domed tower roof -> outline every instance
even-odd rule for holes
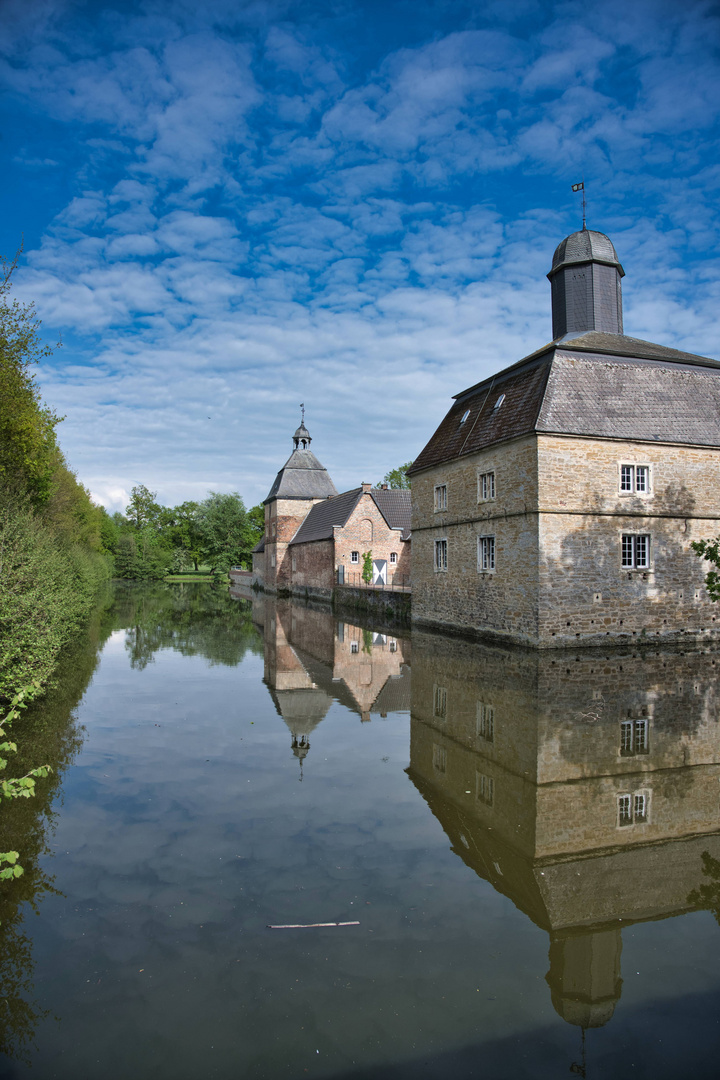
[[[621,277],[625,275],[613,245],[609,238],[603,233],[587,229],[583,229],[568,236],[558,245],[553,256],[551,270],[547,277],[552,277],[558,270],[565,266],[590,262],[595,262],[617,267]]]
[[[625,273],[612,243],[605,234],[584,228],[566,237],[556,248],[548,276],[552,290],[552,307],[553,341],[568,334],[592,331],[623,335],[621,280]]]

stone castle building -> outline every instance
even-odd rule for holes
[[[623,329],[621,283],[624,272],[611,242],[605,234],[585,229],[566,237],[554,253],[551,271],[553,342],[461,393],[412,466],[413,622],[546,647],[600,644],[629,637],[664,640],[713,634],[717,613],[704,588],[705,565],[691,552],[691,541],[715,536],[720,530],[720,364],[714,360],[626,336]]]
[[[363,553],[372,552],[373,584],[410,581],[410,491],[373,488],[369,482],[339,495],[326,469],[310,449],[312,439],[303,421],[293,436],[293,452],[278,474],[265,501],[265,534],[253,552],[253,579],[266,591],[329,599],[336,584],[359,583],[363,568]]]

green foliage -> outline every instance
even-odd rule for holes
[[[708,851],[703,851],[701,857],[703,866],[701,871],[709,880],[697,889],[690,892],[687,899],[689,905],[695,906],[712,912],[716,920],[720,925],[720,862],[711,856]]]
[[[378,488],[385,484],[392,489],[409,489],[412,485],[407,475],[407,471],[411,466],[413,462],[408,462],[384,474],[383,481],[375,485]]]
[[[61,419],[42,404],[32,368],[40,359],[50,354],[53,349],[42,345],[38,332],[39,324],[33,305],[8,301],[12,274],[17,264],[19,253],[11,263],[0,256],[0,485],[6,491],[27,498],[34,507],[43,507],[50,497],[57,466],[57,448],[55,428]]]
[[[241,497],[237,492],[226,494],[211,492],[208,497],[200,504],[197,515],[197,527],[201,540],[203,557],[210,564],[214,571],[227,571],[231,566],[247,564],[252,548],[255,531],[248,521],[248,514]]]
[[[27,702],[40,692],[40,683],[35,680],[32,684],[19,690],[14,696],[5,715],[0,721],[0,753],[17,753],[17,744],[9,740],[8,733],[10,727],[21,711],[27,707]],[[29,798],[35,794],[36,779],[47,777],[51,770],[47,765],[33,768],[18,778],[0,778],[0,796],[4,799]],[[19,855],[17,851],[12,850],[0,853],[0,865],[7,864],[0,871],[0,881],[20,877],[25,872],[18,862]],[[0,772],[4,771],[8,764],[8,759],[0,756]]]
[[[143,580],[162,580],[170,569],[173,562],[172,552],[162,546],[156,534],[149,526],[136,532],[127,532],[121,533],[116,543],[115,554],[115,576],[120,579]]]
[[[131,497],[127,507],[126,515],[129,521],[137,530],[141,530],[147,526],[157,526],[160,520],[163,509],[156,501],[157,492],[151,492],[144,484],[138,484],[131,489]]]
[[[708,571],[705,578],[705,585],[711,600],[716,601],[720,600],[720,536],[712,540],[693,541],[690,546],[698,556],[711,563],[714,568]]]
[[[362,571],[362,580],[367,584],[372,583],[373,575],[373,563],[372,552],[370,551],[362,553],[363,568]]]
[[[265,508],[263,504],[258,504],[250,509],[247,513],[248,522],[248,526],[251,531],[248,541],[250,545],[250,562],[247,568],[250,568],[252,550],[260,540],[264,534],[265,530]]]
[[[0,501],[0,680],[0,699],[13,697],[20,687],[35,683],[44,684],[50,678],[61,649],[83,624],[94,603],[99,587],[108,576],[108,564],[102,554],[78,543],[71,543],[46,524],[27,506],[18,506]]]

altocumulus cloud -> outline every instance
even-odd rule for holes
[[[167,502],[238,488],[250,504],[262,498],[287,451],[303,400],[318,454],[342,489],[414,457],[445,409],[450,395],[549,339],[549,289],[545,278],[554,246],[580,222],[568,186],[585,172],[591,225],[611,234],[626,270],[626,332],[701,352],[718,353],[719,22],[715,7],[704,0],[609,2],[593,7],[530,0],[463,7],[368,1],[308,4],[94,0],[4,0],[0,35],[6,118],[6,170],[13,211],[2,224],[2,250],[12,253],[23,230],[28,238],[17,292],[36,301],[48,336],[62,335],[64,347],[39,375],[45,398],[64,415],[63,446],[82,480],[111,508],[121,507],[133,482],[146,482]]]

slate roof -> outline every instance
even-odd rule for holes
[[[372,489],[371,494],[380,511],[390,527],[402,529],[402,540],[409,539],[411,528],[411,494],[409,489],[380,489]]]
[[[265,548],[265,537],[264,534],[252,550],[252,553],[260,553],[264,552]]]
[[[592,230],[584,229],[566,237],[558,246],[553,255],[552,266],[549,277],[564,266],[578,264],[593,261],[617,267],[621,276],[625,276],[612,243],[605,234]]]
[[[569,335],[549,344],[510,367],[457,395],[453,406],[421,453],[417,456],[409,473],[472,453],[489,446],[535,431],[551,433],[720,446],[720,362],[620,335],[592,331]],[[500,407],[495,407],[501,395],[505,395]]]
[[[263,502],[268,503],[274,498],[297,499],[319,498],[323,499],[337,495],[337,491],[326,469],[309,449],[295,449],[288,460],[279,472],[267,497]]]
[[[362,493],[361,487],[314,504],[297,532],[290,543],[294,544],[333,538],[333,526],[344,526],[355,508]]]
[[[312,507],[290,544],[296,544],[332,538],[334,526],[343,527],[349,519],[363,493],[362,486],[317,503]],[[373,489],[369,492],[390,528],[402,529],[402,539],[406,539],[410,536],[411,514],[410,491]]]

